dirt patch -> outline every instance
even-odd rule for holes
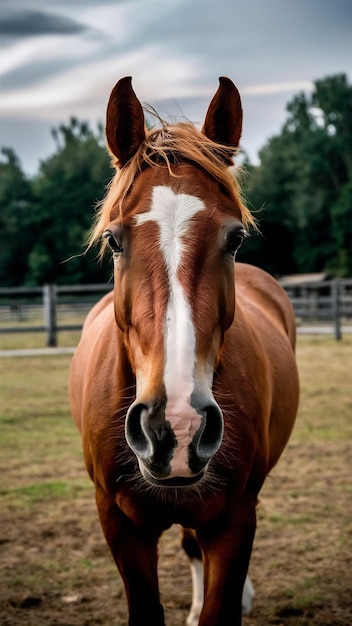
[[[352,509],[349,471],[352,447],[344,442],[326,442],[305,447],[293,443],[289,445],[281,462],[265,485],[258,510],[258,528],[250,570],[256,593],[255,607],[251,616],[244,618],[244,626],[262,626],[266,624],[344,626],[352,624],[351,572]],[[112,563],[97,520],[92,489],[88,484],[73,502],[58,498],[56,503],[35,502],[28,508],[13,502],[2,519],[0,535],[2,572],[2,589],[0,598],[1,626],[52,626],[88,626],[113,624],[120,626],[127,624],[127,613],[122,585]],[[184,625],[191,598],[190,577],[186,557],[179,548],[179,530],[175,527],[164,535],[161,544],[160,572],[161,590],[168,626]]]
[[[68,412],[66,397],[68,358],[51,359],[45,360],[21,359],[20,371],[17,360],[8,359],[2,375],[4,386],[2,398],[0,474],[1,517],[0,534],[0,626],[127,626],[127,611],[123,587],[102,535],[95,508],[93,488],[84,471],[79,438]],[[258,509],[258,526],[250,569],[250,573],[256,592],[254,612],[243,620],[245,626],[352,626],[352,509],[351,464],[352,455],[350,358],[352,342],[303,339],[298,350],[302,383],[301,410],[293,436],[282,458],[263,488]],[[184,626],[191,600],[191,583],[187,559],[179,546],[179,529],[174,527],[162,537],[160,553],[160,588],[168,626]]]

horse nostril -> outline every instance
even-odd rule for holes
[[[143,468],[147,469],[150,474],[163,478],[170,473],[170,462],[177,444],[175,435],[165,418],[163,402],[158,402],[148,405],[137,402],[131,406],[127,414],[125,427],[126,441],[140,462],[140,468],[143,474]]]
[[[198,471],[200,467],[204,467],[217,451],[220,447],[223,435],[223,418],[220,408],[215,403],[205,407],[199,412],[203,415],[202,424],[194,436],[190,448],[190,465],[193,469]]]
[[[223,434],[223,418],[220,409],[215,405],[211,405],[205,408],[205,415],[204,426],[198,442],[198,452],[201,457],[209,459],[213,456],[218,449],[221,443]]]
[[[128,444],[139,458],[143,458],[149,456],[151,452],[151,446],[142,427],[142,421],[143,413],[148,411],[147,405],[138,403],[131,406],[127,413],[125,428],[126,439]]]

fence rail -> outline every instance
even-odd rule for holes
[[[44,332],[46,336],[46,346],[57,346],[57,333],[66,330],[80,330],[82,326],[82,320],[84,316],[98,299],[113,288],[112,284],[100,284],[69,286],[60,286],[52,284],[48,284],[41,287],[28,287],[0,288],[0,334],[11,333]],[[332,327],[336,339],[340,339],[342,335],[341,326],[343,320],[352,321],[352,278],[318,282],[282,283],[292,302],[298,323],[319,323],[328,322]],[[65,318],[70,319],[70,323],[65,323]],[[71,318],[78,318],[73,324]]]
[[[47,284],[42,287],[28,287],[0,288],[0,334],[38,332],[46,333],[46,345],[52,347],[57,346],[57,333],[61,331],[73,331],[82,329],[82,319],[98,299],[113,288],[112,284],[99,284],[67,286]],[[74,323],[64,323],[58,320],[67,318],[78,317],[78,321]],[[22,325],[13,325],[17,322]],[[41,325],[38,320],[42,321]]]
[[[336,339],[341,339],[342,334],[341,325],[342,320],[352,320],[352,279],[337,279],[333,280],[325,280],[317,282],[311,281],[307,282],[303,281],[294,283],[282,281],[281,284],[285,289],[293,305],[297,321],[300,322],[329,322],[333,325],[334,333]]]

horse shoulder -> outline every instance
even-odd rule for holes
[[[251,417],[252,430],[257,449],[256,454],[265,459],[266,471],[270,470],[279,458],[287,442],[292,430],[297,410],[299,392],[298,377],[294,353],[295,337],[295,319],[292,306],[285,292],[275,279],[260,269],[250,265],[238,264],[236,268],[236,309],[235,320],[225,341],[225,355],[226,362],[232,361],[234,394],[236,403],[242,403],[246,415]]]
[[[123,343],[123,334],[117,326],[114,313],[113,298],[108,294],[96,305],[89,316],[88,323],[84,325],[81,338],[72,361],[69,380],[69,395],[72,415],[81,433],[85,462],[89,474],[94,483],[100,483],[107,492],[108,484],[116,479],[114,472],[118,469],[116,465],[116,447],[118,443],[125,450],[127,446],[124,437],[124,419],[126,407],[131,403],[134,395],[134,380]]]
[[[243,303],[244,307],[249,303],[259,311],[261,315],[268,319],[275,328],[287,336],[293,348],[295,347],[296,329],[296,325],[294,311],[291,303],[286,293],[279,283],[271,275],[257,267],[247,264],[238,263],[236,266],[236,293],[237,299]]]
[[[112,366],[112,361],[114,357],[114,347],[117,342],[117,329],[114,317],[113,302],[110,292],[96,304],[89,313],[84,323],[80,340],[73,357],[70,368],[69,379],[69,397],[71,409],[74,419],[80,431],[84,429],[84,423],[87,419],[87,404],[92,402],[91,397],[101,392],[101,379],[105,377],[104,389],[110,377],[108,373]]]
[[[114,295],[113,289],[100,299],[92,308],[88,313],[84,321],[82,332],[82,336],[86,330],[99,315],[103,311],[109,307],[113,303]]]

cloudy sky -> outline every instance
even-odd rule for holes
[[[209,101],[217,88],[219,75],[227,75],[233,79],[242,94],[244,113],[242,145],[255,163],[258,151],[269,137],[279,132],[285,117],[285,106],[295,93],[311,90],[313,81],[329,75],[344,72],[352,79],[352,0],[50,0],[2,0],[0,7],[0,144],[15,148],[26,172],[35,174],[40,160],[54,152],[50,129],[67,122],[72,115],[95,124],[104,120],[106,103],[112,86],[121,77],[131,74],[135,91],[142,102],[153,104],[164,118],[180,118],[181,114],[194,122],[202,122]]]

